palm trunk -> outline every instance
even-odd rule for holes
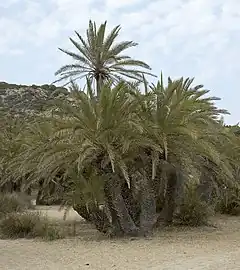
[[[33,188],[29,187],[26,192],[27,195],[31,196],[32,194],[32,189]]]
[[[74,212],[75,211],[84,219],[89,222],[91,222],[91,219],[90,214],[86,206],[87,205],[82,205],[77,204],[73,205]]]
[[[165,197],[166,183],[167,182],[166,179],[165,175],[163,171],[159,169],[157,174],[153,182],[153,184],[156,200],[156,209],[157,213],[160,213],[162,211],[164,204]]]
[[[152,180],[148,178],[147,173],[145,170],[143,173],[143,180],[141,184],[141,205],[140,224],[140,228],[141,234],[146,235],[147,235],[152,232],[153,227],[156,222],[157,217],[156,214],[156,199],[155,192],[154,192]]]
[[[1,186],[1,192],[4,193],[13,193],[13,182],[12,181],[8,181],[8,182]]]
[[[101,76],[98,76],[94,79],[96,79],[96,82],[97,94],[98,99],[100,97],[102,84],[103,83],[102,80]]]
[[[19,181],[13,183],[13,192],[21,192],[21,180],[17,180]]]
[[[133,190],[130,188],[129,187],[126,181],[124,181],[121,188],[122,192],[121,193],[126,204],[127,209],[135,224],[138,226],[140,225],[140,209],[139,202],[137,202],[134,198],[133,194]]]
[[[36,205],[41,205],[42,203],[42,198],[43,188],[44,180],[40,180],[39,183],[38,191],[36,201]]]
[[[103,233],[107,233],[109,230],[111,226],[110,221],[105,211],[104,210],[97,207],[95,207],[91,212],[91,219],[95,226],[97,230]]]
[[[184,186],[186,178],[186,176],[181,172],[183,171],[178,171],[177,174],[177,183],[176,188],[175,201],[176,207],[175,212],[178,214],[180,212],[180,208],[183,202],[184,198]]]
[[[200,182],[197,188],[197,193],[200,199],[205,202],[208,203],[212,202],[213,186],[214,178],[213,174],[210,169],[204,168],[202,168],[202,171],[200,177]]]
[[[112,229],[111,233],[112,235],[116,235],[120,236],[124,234],[124,232],[123,232],[119,221],[118,218],[117,212],[114,206],[113,200],[113,196],[111,188],[109,183],[105,183],[104,191],[105,195],[106,204],[110,212],[111,218],[111,225]]]
[[[105,195],[109,210],[110,210],[112,218],[112,224],[113,230],[112,234],[115,235],[120,236],[122,235],[135,236],[138,234],[138,229],[131,216],[128,210],[128,208],[122,194],[122,190],[121,181],[120,177],[116,174],[111,173],[113,174],[108,174],[108,176],[105,185]]]
[[[171,224],[173,220],[174,211],[176,206],[175,200],[176,195],[177,183],[177,173],[175,168],[173,168],[169,170],[167,174],[168,178],[166,190],[164,206],[162,211],[159,217],[158,222],[161,222],[162,219],[166,224]]]
[[[105,212],[97,206],[95,205],[90,206],[88,210],[87,206],[82,204],[82,205],[77,204],[73,206],[73,209],[83,218],[88,222],[89,222],[95,225],[96,229],[101,232],[106,233],[108,230],[110,226],[110,222]]]

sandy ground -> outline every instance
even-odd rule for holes
[[[99,234],[89,225],[82,221],[74,211],[70,211],[66,221],[69,223],[75,222],[80,233],[74,238],[65,239],[52,242],[45,242],[38,240],[0,240],[0,269],[13,270],[73,270],[77,269],[106,270],[144,270],[148,269],[155,270],[198,270],[202,269],[207,270],[235,270],[240,269],[240,218],[224,217],[218,217],[214,219],[217,229],[212,227],[191,229],[181,228],[170,228],[157,232],[155,236],[150,239],[114,240],[110,240],[105,238]],[[63,222],[62,220],[63,212],[59,212],[57,207],[42,207],[41,211],[59,222]]]

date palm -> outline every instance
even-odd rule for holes
[[[185,80],[182,78],[173,82],[169,77],[167,86],[164,86],[162,77],[157,84],[150,87],[145,82],[145,97],[138,93],[136,95],[139,101],[141,108],[140,112],[141,122],[144,127],[147,137],[152,139],[156,144],[161,145],[163,152],[162,156],[155,155],[155,160],[153,164],[153,176],[156,176],[156,186],[160,185],[159,176],[156,172],[157,168],[167,170],[161,165],[166,163],[166,168],[170,175],[166,179],[167,184],[165,196],[165,199],[160,198],[161,203],[165,202],[163,212],[163,217],[167,222],[171,222],[173,216],[175,195],[176,189],[179,182],[178,177],[178,170],[185,175],[183,178],[187,178],[190,172],[189,167],[196,169],[197,171],[201,170],[203,164],[206,159],[216,164],[215,169],[217,169],[219,174],[223,175],[232,180],[231,167],[226,156],[219,148],[219,144],[226,144],[226,136],[218,121],[220,115],[228,113],[227,111],[219,109],[215,106],[214,101],[219,99],[214,97],[204,97],[209,91],[202,88],[202,85],[192,86],[193,80],[189,78]]]
[[[187,174],[190,166],[198,169],[198,157],[202,156],[217,164],[222,172],[227,171],[228,165],[218,147],[217,141],[221,139],[220,129],[217,120],[218,116],[226,112],[216,108],[213,102],[216,98],[203,98],[208,91],[192,86],[192,80],[182,80],[170,81],[164,87],[162,80],[143,95],[136,86],[122,82],[112,87],[111,83],[103,83],[98,101],[93,98],[93,87],[89,83],[86,93],[77,88],[72,83],[71,102],[64,100],[58,106],[58,117],[54,117],[41,121],[37,120],[23,135],[22,152],[15,156],[8,170],[15,178],[30,174],[26,182],[32,182],[41,178],[45,179],[47,183],[53,179],[60,169],[66,172],[66,185],[70,187],[70,195],[81,199],[85,202],[92,213],[97,213],[95,205],[102,204],[102,200],[110,206],[112,227],[127,234],[147,232],[151,230],[156,221],[155,189],[152,183],[160,180],[161,176],[159,172],[162,168],[162,160],[172,170],[167,177],[167,184],[164,208],[168,210],[164,216],[167,221],[171,222],[174,206],[176,183],[176,172],[179,168]],[[83,211],[80,206],[77,211]]]
[[[87,94],[77,90],[72,92],[74,101],[70,103],[64,102],[59,107],[64,114],[61,118],[48,119],[45,123],[35,123],[30,130],[27,130],[22,139],[27,141],[23,144],[22,152],[11,164],[9,170],[16,178],[28,172],[30,177],[27,181],[33,182],[43,177],[47,185],[53,179],[56,173],[61,169],[65,170],[68,176],[76,172],[76,177],[70,176],[73,188],[71,192],[84,200],[91,209],[95,212],[90,206],[98,205],[101,198],[101,185],[95,185],[103,183],[105,188],[112,190],[103,193],[114,203],[114,207],[118,213],[118,217],[112,215],[113,221],[115,218],[115,223],[121,223],[121,231],[125,233],[132,233],[138,231],[137,226],[126,209],[127,200],[121,197],[121,185],[126,184],[123,191],[129,191],[130,176],[128,172],[129,167],[137,157],[140,148],[146,148],[161,152],[161,147],[149,141],[147,137],[142,136],[141,128],[141,124],[136,113],[138,106],[138,101],[131,96],[128,91],[128,84],[122,82],[113,87],[107,83],[102,87],[100,97],[98,101],[92,98],[93,89],[88,89]],[[86,194],[87,198],[78,194],[82,192]],[[87,170],[92,169],[90,177]],[[124,220],[121,216],[127,217],[128,221]],[[117,225],[112,227],[117,230]],[[77,210],[82,211],[79,206]],[[94,187],[97,186],[96,193]],[[123,196],[127,196],[125,192]],[[114,196],[112,200],[110,196]]]
[[[68,79],[73,81],[87,77],[96,84],[98,97],[102,83],[107,80],[111,80],[115,82],[124,79],[142,80],[142,74],[146,74],[153,75],[143,70],[152,70],[145,62],[139,60],[135,60],[130,57],[123,54],[127,49],[137,46],[138,44],[132,41],[115,42],[121,29],[120,25],[117,26],[106,36],[106,27],[107,23],[106,21],[97,28],[96,23],[89,20],[89,26],[86,32],[87,39],[85,40],[79,33],[75,31],[78,40],[70,39],[71,42],[77,50],[77,53],[59,48],[59,50],[72,57],[75,62],[72,64],[65,65],[56,71],[55,75],[60,75],[60,78],[56,82]]]

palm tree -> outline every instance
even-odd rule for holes
[[[69,104],[66,100],[59,108],[62,117],[55,117],[51,119],[45,119],[45,123],[35,123],[23,137],[26,141],[22,147],[22,152],[15,157],[9,170],[15,177],[27,172],[30,176],[30,182],[40,178],[51,181],[59,170],[65,170],[65,181],[70,190],[70,200],[79,213],[94,222],[98,230],[105,231],[102,226],[98,226],[100,218],[112,228],[115,234],[123,233],[130,234],[146,233],[151,231],[156,221],[156,189],[154,183],[160,181],[162,169],[167,172],[167,184],[164,208],[166,212],[166,221],[171,221],[173,212],[178,171],[185,172],[190,165],[198,169],[199,156],[203,156],[216,163],[224,171],[225,167],[222,156],[219,152],[214,138],[220,137],[220,131],[215,118],[224,111],[218,110],[212,102],[213,98],[204,98],[205,90],[191,86],[192,81],[180,79],[176,81],[170,81],[165,88],[161,81],[147,93],[143,95],[131,85],[122,82],[113,87],[109,82],[102,85],[100,95],[98,100],[92,98],[93,90],[90,84],[86,93],[77,90],[72,92],[73,103]],[[107,204],[111,213],[111,222],[98,208],[103,202]]]
[[[125,41],[117,43],[116,40],[119,34],[120,29],[120,25],[116,26],[106,37],[106,27],[107,23],[106,21],[97,29],[96,23],[89,20],[89,26],[86,32],[87,40],[85,40],[79,33],[75,31],[78,41],[70,38],[70,40],[77,50],[77,53],[59,48],[59,50],[72,57],[75,63],[67,65],[65,65],[56,71],[55,75],[60,75],[60,79],[55,82],[58,82],[67,79],[75,80],[87,77],[92,81],[95,81],[97,90],[97,95],[99,96],[101,85],[107,80],[111,80],[115,82],[125,78],[128,78],[136,80],[142,80],[142,74],[146,74],[153,75],[143,70],[145,69],[150,70],[152,69],[145,63],[143,61],[135,60],[128,56],[122,53],[129,48],[137,46],[138,44],[132,41]]]
[[[163,151],[162,156],[155,155],[154,168],[153,166],[154,177],[156,176],[157,164],[160,166],[160,171],[164,169],[168,174],[165,202],[162,213],[167,222],[172,222],[176,189],[179,182],[179,178],[181,174],[185,174],[185,178],[188,177],[189,166],[192,166],[200,170],[202,165],[199,159],[200,156],[217,164],[222,173],[228,173],[230,166],[228,161],[218,148],[219,140],[222,144],[223,135],[218,123],[218,119],[221,114],[227,113],[227,111],[219,109],[215,106],[213,102],[219,99],[214,97],[205,98],[205,95],[210,91],[202,89],[203,85],[192,86],[193,80],[188,78],[185,80],[182,78],[173,82],[169,77],[167,86],[165,87],[161,75],[161,80],[155,85],[149,86],[145,83],[145,90],[146,94],[144,98],[138,91],[136,96],[141,107],[140,114],[141,121],[147,137],[152,139],[154,142],[162,147]],[[161,184],[158,177],[157,185]],[[167,165],[165,170],[163,164]]]
[[[85,213],[81,213],[87,209],[82,207],[82,202],[87,204],[88,209],[91,209],[91,219],[95,224],[97,228],[103,231],[103,226],[99,227],[99,217],[105,218],[99,210],[99,204],[103,203],[102,196],[109,206],[112,217],[112,226],[114,233],[136,234],[139,229],[134,220],[132,206],[131,181],[128,169],[130,165],[137,157],[141,148],[147,148],[161,151],[161,147],[149,141],[147,137],[142,135],[141,128],[137,114],[138,101],[129,93],[128,84],[122,82],[113,87],[108,83],[102,87],[100,97],[98,101],[92,98],[92,90],[90,84],[87,93],[79,91],[74,91],[74,106],[66,102],[59,108],[65,113],[62,118],[47,119],[41,123],[35,123],[28,128],[22,138],[22,153],[16,156],[9,166],[9,171],[16,177],[29,173],[28,180],[32,183],[41,179],[45,179],[45,183],[51,181],[59,170],[63,169],[68,176],[65,180],[70,188],[70,193],[73,194],[72,203],[78,212],[86,217]]]
[[[4,115],[6,116],[1,117],[0,125],[1,129],[0,140],[0,190],[6,192],[20,191],[21,183],[21,178],[17,179],[11,176],[7,177],[9,173],[7,168],[12,159],[20,153],[21,149],[21,143],[20,136],[26,125],[25,124],[24,119],[15,118],[9,115]]]

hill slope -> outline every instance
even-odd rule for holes
[[[54,85],[47,85],[47,84],[39,86],[35,85],[27,86],[28,85],[23,85],[9,84],[5,82],[0,82],[0,111],[5,113],[9,113],[12,115],[30,115],[37,114],[45,110],[46,107],[52,99],[67,97],[68,95],[68,89],[61,87],[57,87]]]

